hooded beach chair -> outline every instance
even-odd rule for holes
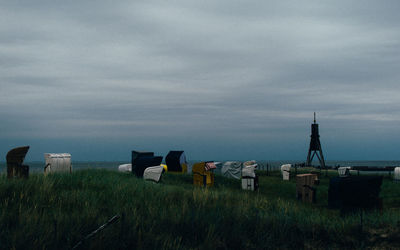
[[[350,171],[351,167],[339,167],[338,169],[338,173],[340,177],[346,177],[350,175]]]
[[[283,179],[284,180],[289,180],[290,176],[291,164],[285,164],[281,166],[281,171]]]
[[[243,163],[242,176],[242,189],[247,190],[251,190],[253,191],[258,189],[258,178],[255,173],[255,169],[257,168],[257,165],[255,161],[250,161]]]
[[[161,166],[155,166],[151,167],[147,167],[144,171],[143,177],[145,180],[149,180],[157,183],[160,181],[163,171],[164,173],[164,168]]]
[[[44,155],[45,159],[45,163],[44,172],[45,174],[57,172],[67,172],[71,173],[72,171],[71,158],[71,154],[67,153],[45,153]]]
[[[149,167],[158,166],[160,166],[163,157],[161,156],[154,156],[154,152],[146,152],[132,151],[132,172],[138,177],[143,177],[144,170]]]
[[[209,162],[203,162],[195,163],[192,168],[193,176],[193,183],[195,186],[210,187],[214,185],[214,175],[213,170],[216,169],[215,163],[211,161]]]
[[[314,203],[316,200],[316,190],[315,186],[319,184],[318,174],[300,174],[296,176],[296,189],[297,199],[300,200],[307,202]]]
[[[400,167],[395,167],[394,170],[394,180],[396,181],[400,181]]]
[[[170,151],[167,155],[165,159],[167,170],[169,172],[177,172],[186,173],[187,171],[187,164],[186,157],[184,151]]]
[[[26,155],[29,149],[29,146],[25,146],[21,147],[15,148],[9,151],[6,156],[7,166],[7,177],[10,178],[22,178],[20,177],[28,178],[29,174],[29,166],[27,165],[23,165],[23,162]]]
[[[122,164],[118,166],[118,171],[123,172],[132,172],[132,164],[130,163],[128,164]]]
[[[132,173],[136,174],[138,177],[138,173],[140,176],[139,169],[137,169],[137,159],[141,157],[153,157],[154,155],[154,153],[153,152],[137,151],[132,151],[131,165],[131,169]],[[141,177],[143,174],[144,169],[143,168]],[[126,167],[128,167],[127,165]]]
[[[382,183],[383,176],[349,176],[345,178],[338,177],[334,177],[330,178],[328,193],[328,207],[333,208],[338,208],[344,211],[348,211],[364,209],[380,209],[382,206],[382,201],[379,195]]]

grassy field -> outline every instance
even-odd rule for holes
[[[384,207],[383,211],[373,211],[364,214],[363,227],[360,230],[360,214],[342,216],[339,211],[327,209],[328,178],[322,178],[318,187],[316,204],[305,204],[295,199],[295,181],[284,182],[276,171],[268,176],[265,172],[259,171],[260,189],[254,192],[240,190],[240,181],[217,176],[213,188],[205,189],[192,187],[192,175],[164,174],[161,184],[146,182],[129,174],[103,170],[82,170],[69,174],[55,174],[47,176],[40,174],[31,174],[28,180],[7,180],[6,175],[0,175],[0,249],[70,249],[87,235],[115,215],[121,215],[120,219],[81,245],[81,249],[251,249],[287,249],[354,248],[365,249],[400,248],[400,183],[396,183],[385,177],[381,192]],[[336,171],[329,174],[336,175]]]

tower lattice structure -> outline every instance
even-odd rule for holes
[[[322,150],[321,143],[320,144],[319,126],[316,122],[316,116],[314,111],[314,122],[311,126],[311,139],[308,153],[306,165],[308,166],[312,166],[312,162],[315,156],[318,158],[320,165],[321,168],[325,168],[325,161]]]

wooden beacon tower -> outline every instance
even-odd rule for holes
[[[314,122],[311,126],[311,138],[310,145],[307,158],[306,166],[312,166],[312,162],[315,155],[318,159],[320,163],[320,167],[321,169],[326,167],[324,158],[319,137],[320,137],[319,132],[319,126],[316,122],[316,115],[314,111]]]

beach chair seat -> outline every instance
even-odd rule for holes
[[[258,184],[258,176],[254,176],[256,177],[242,177],[242,181],[241,179],[242,185],[242,189],[245,190],[249,190],[253,191],[257,190],[259,185]]]

